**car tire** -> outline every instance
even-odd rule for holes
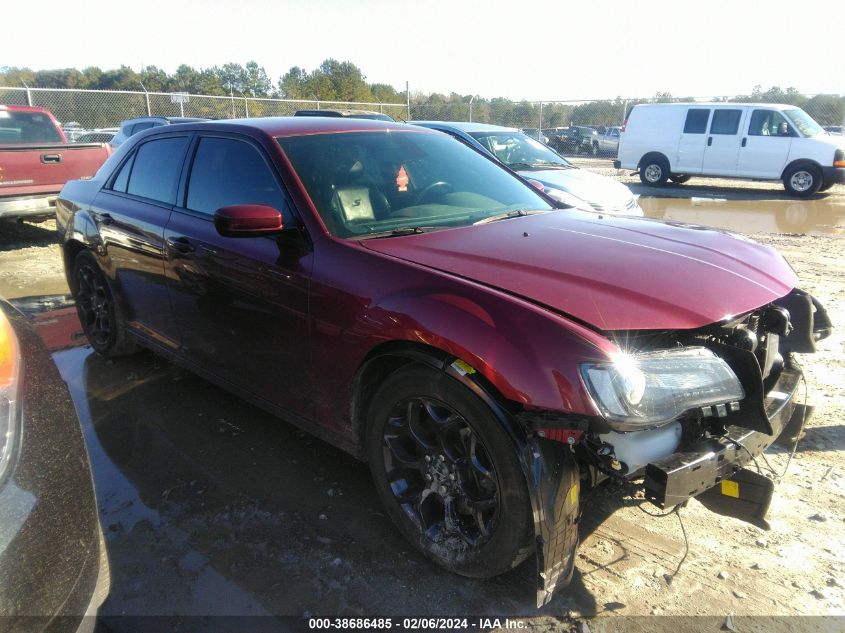
[[[823,192],[827,191],[833,187],[836,183],[832,182],[827,182],[829,183],[825,183],[819,188],[818,192]]]
[[[659,156],[644,159],[640,164],[639,174],[641,182],[646,185],[653,186],[664,186],[669,178],[670,173],[668,161],[664,158]]]
[[[533,550],[534,540],[531,506],[527,487],[514,444],[487,405],[467,388],[445,373],[420,365],[411,365],[390,375],[375,393],[368,415],[366,445],[370,469],[381,501],[398,529],[423,555],[447,570],[467,577],[488,578],[508,571],[524,560]]]
[[[108,358],[124,356],[137,351],[137,345],[128,333],[126,320],[120,307],[115,300],[110,286],[95,256],[91,251],[83,250],[76,257],[74,261],[72,293],[75,301],[78,315],[84,334],[95,351]]]
[[[675,184],[683,184],[690,180],[691,176],[684,174],[670,174],[669,179]]]
[[[789,195],[802,198],[810,197],[820,190],[823,183],[821,170],[814,165],[801,164],[789,168],[784,174],[783,180],[784,188]]]

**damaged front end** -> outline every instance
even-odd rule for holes
[[[738,516],[763,527],[773,488],[772,480],[743,468],[782,436],[795,444],[811,409],[797,402],[804,376],[794,354],[815,352],[817,342],[830,335],[833,326],[820,302],[797,288],[781,299],[748,313],[690,331],[627,331],[608,334],[624,354],[605,367],[594,364],[581,368],[585,383],[602,415],[599,419],[524,412],[515,416],[527,433],[520,445],[520,454],[532,499],[537,545],[538,579],[537,606],[548,604],[555,590],[567,585],[572,576],[578,539],[579,479],[594,484],[606,478],[643,479],[646,498],[661,508],[676,506],[695,496],[711,509]]]

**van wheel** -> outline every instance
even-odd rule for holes
[[[646,185],[655,186],[662,186],[666,184],[670,174],[668,163],[665,158],[659,157],[655,157],[643,161],[640,165],[639,175],[642,183]]]
[[[824,183],[819,189],[819,192],[823,192],[827,191],[834,186],[835,182]]]
[[[814,195],[822,187],[822,175],[820,169],[813,165],[798,165],[788,169],[784,176],[783,181],[786,192],[790,195],[804,198]]]
[[[688,181],[691,177],[690,175],[682,174],[673,174],[668,177],[673,183],[678,184],[682,184]]]

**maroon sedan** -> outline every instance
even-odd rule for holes
[[[507,571],[537,551],[539,603],[572,577],[582,494],[606,478],[643,482],[648,499],[665,508],[715,488],[729,497],[744,497],[743,465],[774,442],[793,416],[801,372],[792,355],[812,351],[831,326],[816,300],[796,288],[796,274],[775,250],[721,231],[563,208],[496,162],[438,131],[379,121],[298,117],[196,123],[149,130],[124,143],[92,180],[69,183],[60,195],[58,217],[66,270],[86,335],[97,352],[112,357],[148,347],[368,462],[379,494],[394,523],[419,550],[439,565],[465,576],[488,577]]]

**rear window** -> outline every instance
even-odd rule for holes
[[[4,110],[0,110],[0,144],[37,143],[63,143],[64,140],[51,119],[43,113],[33,112],[20,112]]]
[[[687,114],[686,120],[684,128],[684,133],[689,134],[704,134],[706,131],[710,113],[710,109],[690,109]]]

